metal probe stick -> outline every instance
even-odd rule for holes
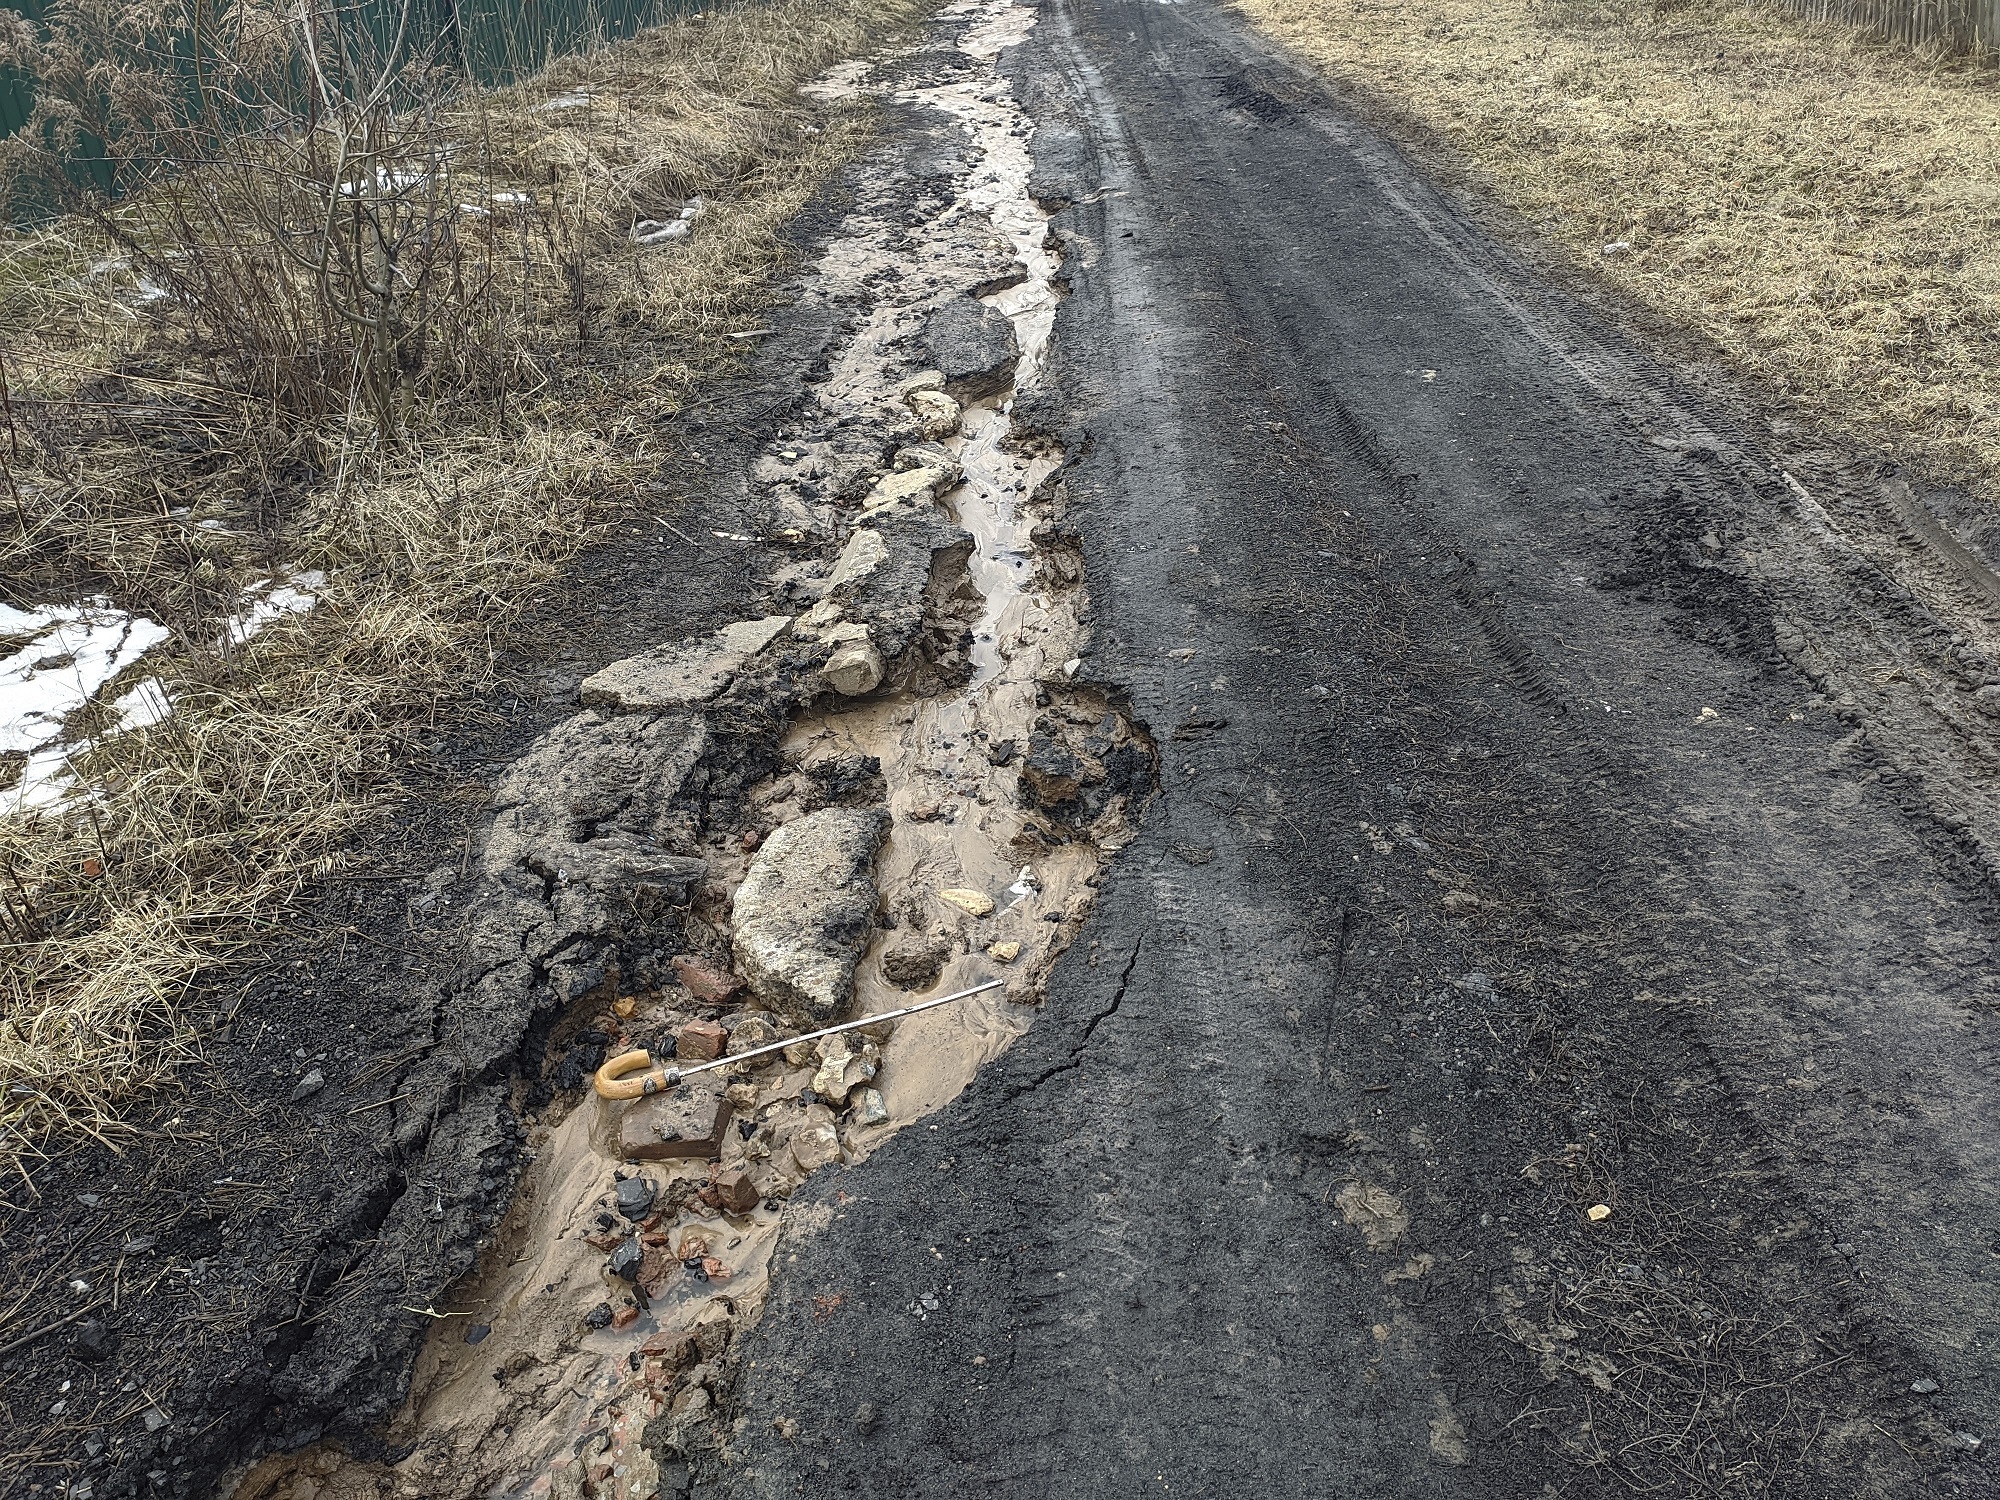
[[[901,1009],[867,1016],[702,1063],[685,1069],[667,1068],[663,1070],[667,1079],[664,1087],[672,1087],[682,1079],[697,1073],[735,1064],[798,1044],[847,1031],[900,1018],[1003,986],[1004,979],[992,979],[969,989],[929,999]]]

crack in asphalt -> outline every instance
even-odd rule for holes
[[[1080,1067],[1082,1058],[1099,1026],[1118,1011],[1124,1000],[1131,976],[1145,945],[1144,935],[1140,934],[1120,974],[1109,1003],[1091,1016],[1084,1026],[1081,1039],[1071,1048],[1068,1059],[1045,1070],[1028,1083],[1011,1086],[1004,1097],[1011,1103],[1035,1091],[1055,1077]]]

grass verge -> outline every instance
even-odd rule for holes
[[[361,346],[311,322],[315,292],[272,263],[259,228],[289,211],[256,198],[259,183],[304,175],[253,171],[257,142],[107,206],[0,242],[0,363],[11,389],[0,514],[0,593],[19,607],[97,596],[167,626],[170,639],[104,689],[100,702],[149,677],[174,704],[164,721],[108,734],[101,706],[82,710],[64,728],[75,795],[54,809],[0,818],[0,1161],[24,1165],[74,1131],[116,1142],[123,1102],[171,1074],[199,1038],[192,998],[205,971],[259,948],[304,882],[340,871],[357,832],[395,803],[398,762],[491,679],[497,654],[587,544],[654,485],[660,420],[746,356],[740,332],[785,258],[785,226],[868,134],[863,117],[809,107],[796,87],[919,12],[909,0],[769,0],[680,20],[502,91],[452,99],[401,137],[439,179],[414,238],[431,258],[412,285],[428,319],[423,368],[399,351],[381,401],[326,351]],[[228,624],[263,581],[312,578],[316,604],[244,636]],[[688,238],[648,248],[634,243],[635,220],[666,219],[694,195],[706,205]]]
[[[1496,201],[1588,275],[1720,351],[1735,369],[1825,427],[1892,453],[2000,503],[2000,73],[1982,62],[1928,60],[1854,32],[1724,0],[1433,0],[1394,6],[1370,0],[1236,0],[1246,16],[1387,116],[1450,179]]]

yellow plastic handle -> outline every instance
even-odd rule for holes
[[[650,1052],[641,1049],[627,1052],[608,1060],[596,1071],[593,1084],[598,1095],[607,1099],[635,1099],[658,1092],[678,1082],[679,1072],[662,1067],[654,1070]]]

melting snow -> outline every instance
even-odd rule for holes
[[[0,638],[26,641],[0,663],[0,753],[29,752],[16,783],[0,794],[0,814],[58,803],[68,793],[70,748],[59,743],[67,717],[90,702],[109,681],[169,636],[167,629],[152,620],[114,610],[106,600],[95,599],[82,604],[21,611],[0,604]],[[168,711],[163,692],[149,680],[117,700],[120,727],[159,720]]]

